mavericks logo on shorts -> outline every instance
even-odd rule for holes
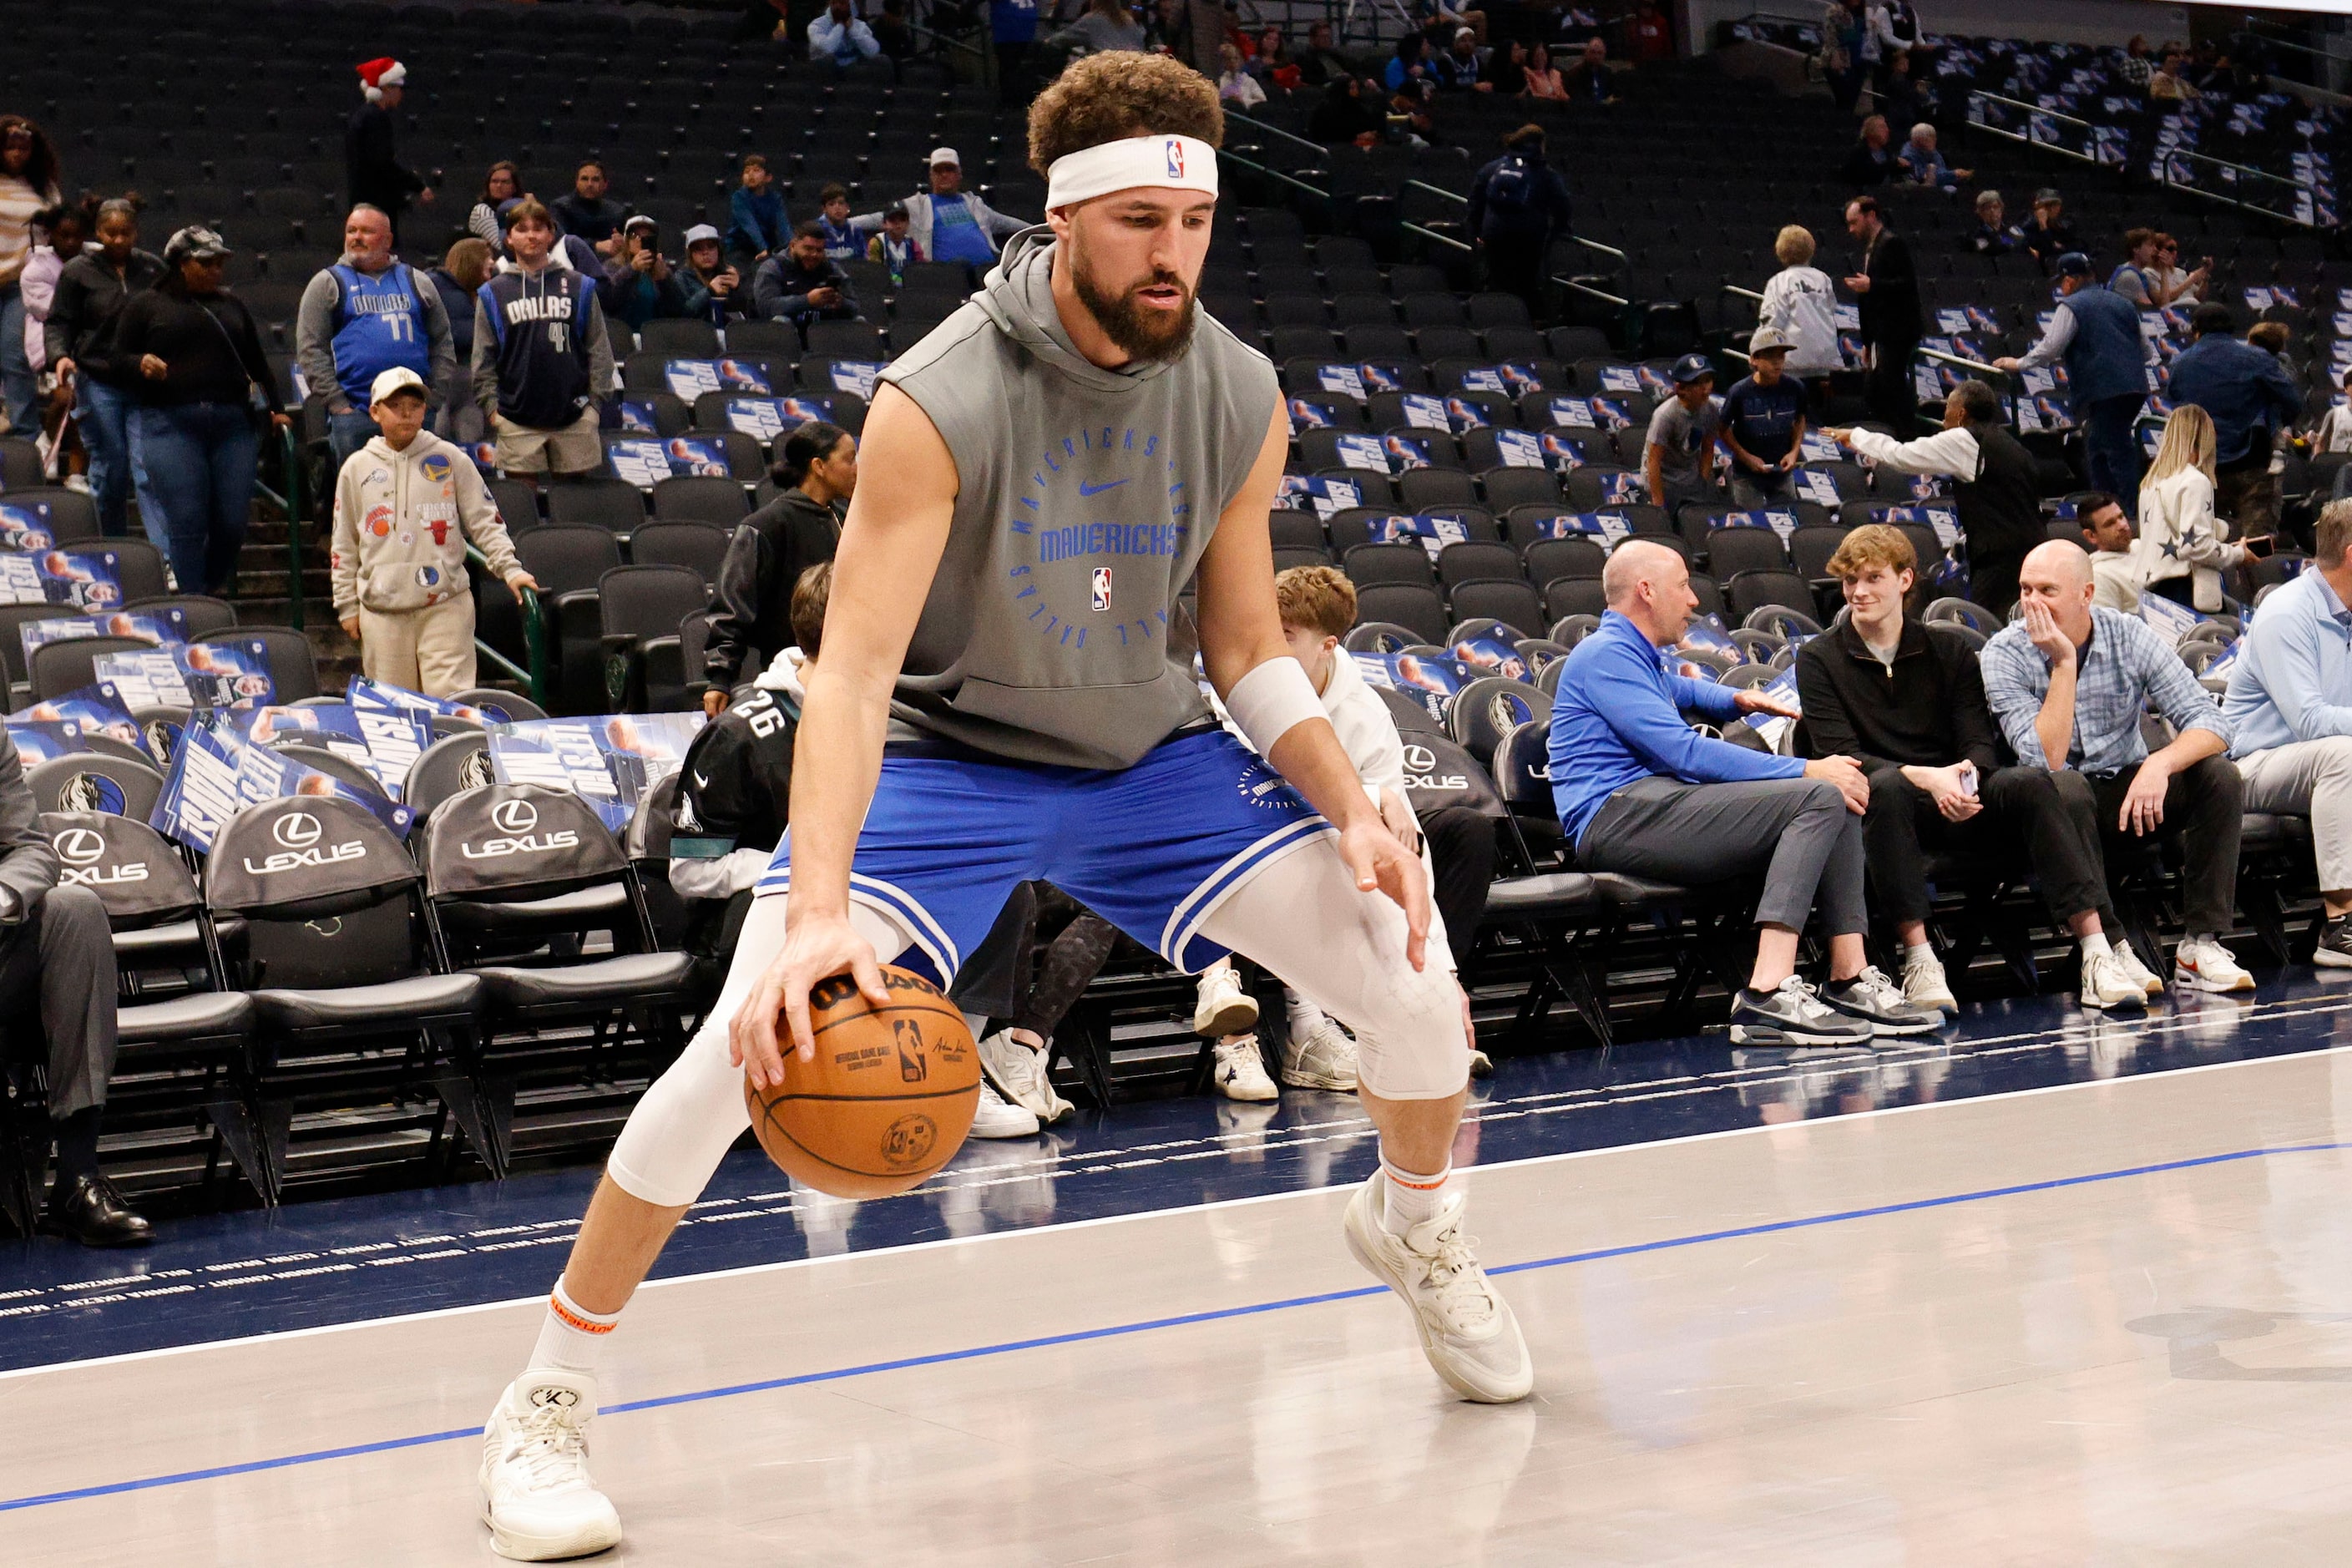
[[[1093,611],[1106,612],[1110,606],[1112,578],[1112,568],[1106,566],[1094,568],[1091,574],[1091,600]]]
[[[1279,809],[1288,805],[1298,804],[1298,799],[1289,784],[1261,760],[1253,760],[1236,777],[1236,786],[1244,800],[1254,807],[1264,809]]]

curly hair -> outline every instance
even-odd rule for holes
[[[1342,637],[1355,626],[1358,607],[1354,585],[1341,573],[1326,565],[1289,568],[1276,574],[1275,584],[1279,616],[1284,626],[1309,629],[1327,637]]]
[[[1027,121],[1030,165],[1043,176],[1060,157],[1108,142],[1138,135],[1181,133],[1218,147],[1223,142],[1223,113],[1213,83],[1171,57],[1113,50],[1076,60],[1033,101]]]

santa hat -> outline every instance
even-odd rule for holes
[[[383,88],[403,86],[405,80],[404,65],[394,58],[386,57],[362,63],[356,68],[362,79],[365,97],[370,103],[380,102]]]

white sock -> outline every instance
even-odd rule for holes
[[[1302,1045],[1325,1020],[1327,1016],[1317,1006],[1294,991],[1286,990],[1287,1035],[1293,1045]]]
[[[2084,955],[2087,958],[2103,957],[2107,956],[2110,951],[2108,941],[2103,933],[2092,933],[2080,937],[2079,942]]]
[[[1924,940],[1916,943],[1907,944],[1905,949],[1905,961],[1906,964],[1911,962],[1914,955],[1924,954],[1932,957],[1932,942]]]
[[[1454,1182],[1451,1164],[1433,1175],[1404,1172],[1383,1157],[1381,1165],[1386,1176],[1386,1203],[1382,1226],[1391,1234],[1402,1236],[1415,1225],[1434,1217]]]
[[[599,1314],[589,1311],[572,1300],[560,1277],[550,1298],[548,1314],[528,1365],[534,1368],[551,1368],[593,1374],[597,1369],[597,1358],[603,1344],[619,1321],[619,1314]]]

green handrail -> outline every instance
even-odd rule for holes
[[[510,678],[524,682],[532,702],[543,711],[550,710],[550,689],[545,628],[539,594],[531,588],[518,590],[529,668],[518,665],[478,636],[474,639],[477,654]],[[467,545],[467,559],[488,574],[488,563],[480,549],[469,541]]]
[[[264,500],[280,509],[287,520],[289,625],[297,631],[304,628],[304,598],[299,533],[303,520],[303,474],[296,438],[290,426],[273,426],[285,478],[283,494],[261,483],[257,476],[256,491]]]

